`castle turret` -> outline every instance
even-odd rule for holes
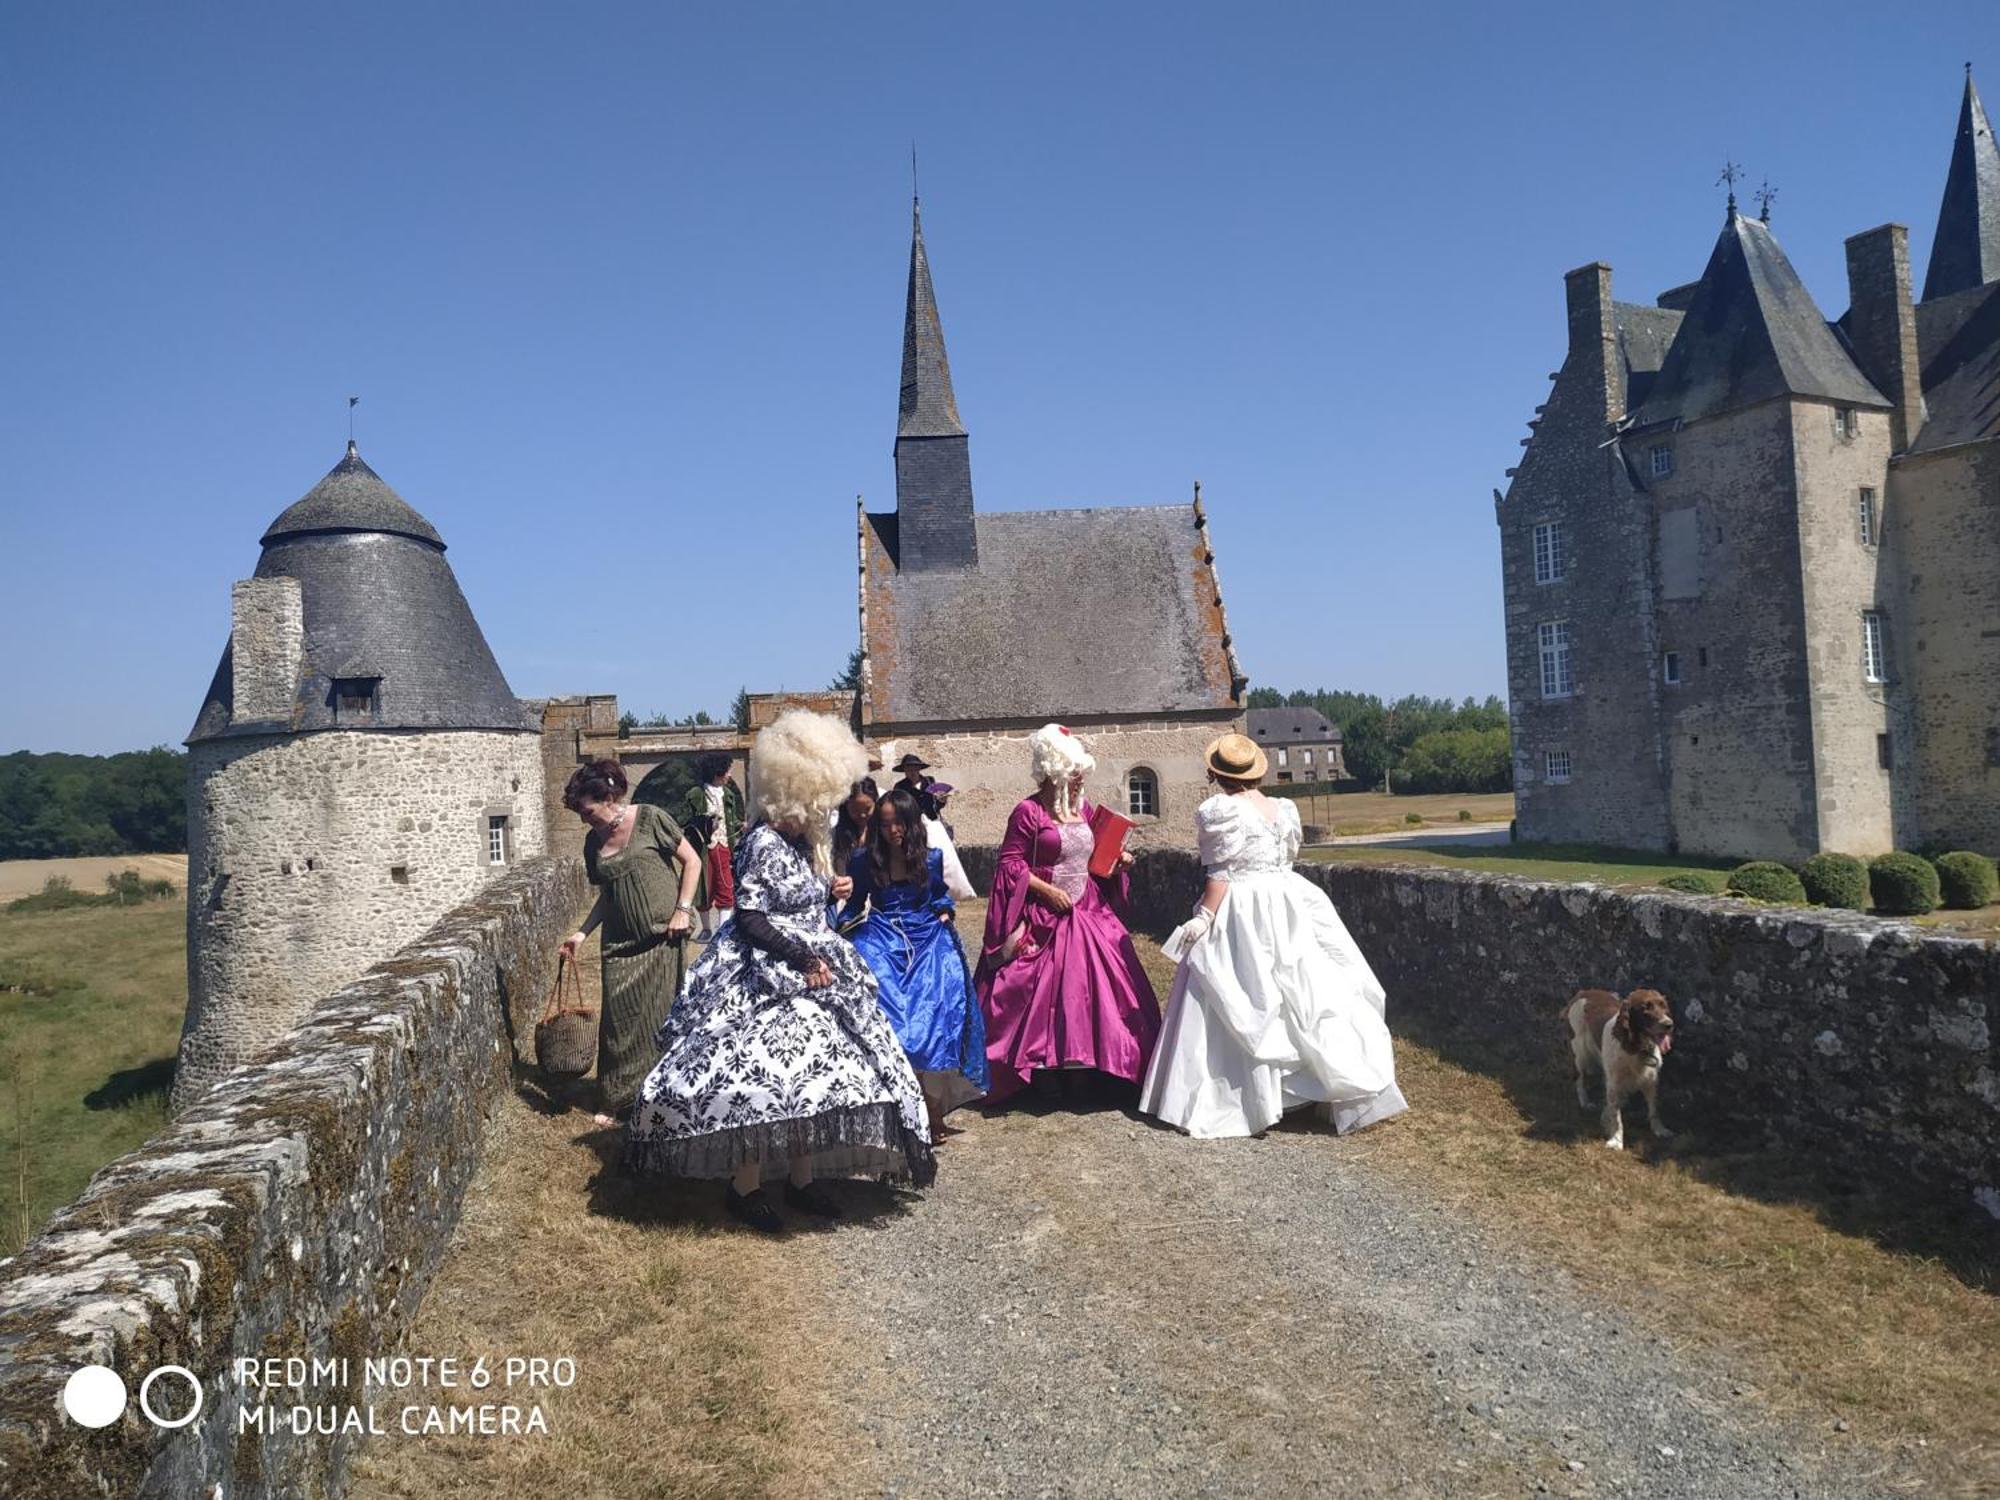
[[[2000,148],[1972,78],[1968,63],[1958,128],[1923,291],[1925,302],[2000,280]]]
[[[344,459],[268,528],[254,576],[233,586],[230,639],[189,738],[189,1002],[173,1091],[179,1108],[298,1020],[315,1000],[411,940],[495,874],[544,847],[539,728],[510,690],[445,559],[442,537],[360,458],[351,442]]]
[[[978,550],[969,462],[969,440],[957,410],[917,205],[913,202],[912,237],[895,460],[898,526],[898,567],[905,572],[968,567],[978,563]]]

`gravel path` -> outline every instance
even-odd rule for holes
[[[837,1315],[853,1330],[855,1405],[879,1454],[879,1492],[899,1496],[1398,1496],[1627,1495],[1704,1500],[1880,1496],[1851,1451],[1827,1452],[1832,1435],[1779,1424],[1730,1373],[1595,1304],[1564,1275],[1510,1253],[1423,1189],[1370,1166],[1368,1138],[1286,1126],[1257,1141],[1196,1143],[1122,1113],[1018,1112],[987,1118],[961,1111],[966,1130],[943,1148],[939,1185],[919,1199],[856,1183],[839,1188],[857,1221],[793,1242],[833,1291]]]

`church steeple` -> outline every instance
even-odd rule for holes
[[[1923,293],[1925,302],[2000,279],[2000,154],[1988,116],[1974,84],[1968,62],[1959,124]]]
[[[913,195],[911,248],[895,458],[898,524],[897,562],[903,572],[968,567],[977,563],[977,537],[970,475],[968,438],[957,409],[921,226],[920,207]]]
[[[956,406],[938,310],[922,233],[919,202],[912,197],[912,236],[905,323],[898,433],[899,438],[963,435],[965,431]]]

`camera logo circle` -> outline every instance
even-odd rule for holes
[[[203,1406],[203,1389],[200,1381],[191,1370],[179,1365],[167,1364],[151,1370],[140,1384],[139,1403],[142,1413],[157,1427],[168,1431],[184,1427],[195,1420]],[[193,1395],[192,1404],[186,1413],[178,1417],[163,1416],[154,1410],[149,1400],[153,1384],[164,1375],[175,1375],[186,1381]]]
[[[63,1390],[62,1403],[66,1413],[77,1425],[94,1429],[106,1427],[117,1421],[125,1410],[128,1398],[123,1380],[113,1369],[100,1365],[87,1365],[77,1369],[68,1379]]]

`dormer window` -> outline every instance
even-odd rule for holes
[[[1670,444],[1655,444],[1649,448],[1650,468],[1650,476],[1657,479],[1671,476],[1674,471],[1674,454]]]
[[[1834,407],[1833,412],[1833,430],[1836,437],[1844,440],[1854,438],[1858,432],[1858,423],[1855,411],[1850,407]]]
[[[335,720],[337,724],[366,724],[374,722],[379,708],[379,676],[354,676],[333,678],[332,694]]]

